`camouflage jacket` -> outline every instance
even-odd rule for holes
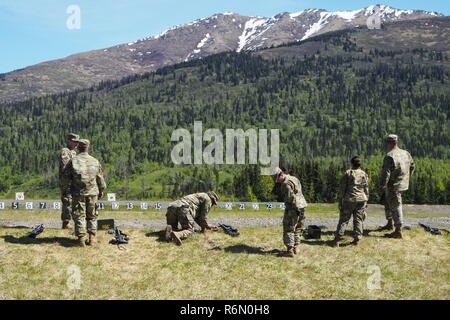
[[[341,179],[340,184],[340,191],[339,196],[341,200],[352,202],[359,202],[368,201],[369,194],[368,181],[368,176],[363,170],[359,169],[351,169],[347,170]]]
[[[388,152],[384,159],[382,169],[380,175],[380,192],[382,192],[386,189],[390,191],[403,191],[408,190],[410,177],[413,173],[415,169],[415,165],[410,153],[397,147],[396,147],[389,152]]]
[[[82,152],[69,161],[63,173],[63,188],[70,188],[72,195],[79,196],[92,196],[97,195],[105,190],[106,184],[103,177],[101,165],[98,160],[91,156],[86,152]]]
[[[171,206],[180,207],[185,206],[189,207],[189,211],[194,220],[200,227],[204,228],[208,227],[207,216],[212,206],[212,202],[209,196],[205,193],[197,193],[195,194],[188,195],[172,203]]]
[[[75,150],[71,150],[67,148],[63,148],[60,152],[58,156],[59,168],[59,175],[60,185],[62,180],[63,175],[63,171],[64,171],[69,161],[76,156],[76,152]]]
[[[285,180],[281,183],[281,189],[283,200],[287,209],[299,209],[307,207],[306,201],[302,193],[302,189],[300,181],[295,176],[287,175]]]

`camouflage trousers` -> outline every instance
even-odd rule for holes
[[[363,223],[366,217],[366,213],[365,210],[368,202],[354,202],[344,201],[340,210],[340,215],[338,224],[335,236],[336,239],[340,239],[344,236],[345,230],[351,218],[353,217],[353,224],[354,238],[358,240],[362,238],[363,234]]]
[[[397,191],[391,191],[387,190],[385,193],[385,203],[384,201],[386,219],[388,220],[392,219],[396,227],[401,227],[403,224],[402,198],[401,192]]]
[[[72,196],[69,194],[65,195],[64,194],[61,198],[61,220],[69,222],[68,221],[72,220],[72,214],[71,216],[72,210]]]
[[[98,216],[97,205],[97,196],[72,196],[72,216],[74,221],[75,227],[75,235],[78,237],[85,236],[87,232],[92,234],[96,234],[97,228],[97,220]]]
[[[188,207],[177,207],[169,206],[166,213],[166,219],[167,225],[171,225],[174,231],[180,231],[182,234],[180,238],[185,239],[191,236],[194,232],[195,222],[190,212]]]
[[[306,209],[302,208],[300,209],[285,209],[283,220],[283,241],[285,245],[291,247],[298,246],[300,243],[300,238],[305,218],[304,213]]]

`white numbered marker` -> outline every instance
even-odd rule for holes
[[[143,210],[147,210],[148,208],[148,203],[147,202],[143,202],[140,204],[140,208]]]
[[[15,200],[20,201],[21,201],[25,200],[24,192],[17,192],[15,195]]]

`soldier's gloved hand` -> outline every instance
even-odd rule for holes
[[[103,197],[104,193],[103,192],[99,192],[98,197],[99,199]]]

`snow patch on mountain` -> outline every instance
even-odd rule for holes
[[[293,13],[290,13],[289,15],[291,19],[294,19],[298,17],[304,13],[305,13],[305,10],[302,11]]]
[[[315,23],[311,25],[311,26],[305,33],[301,40],[305,40],[309,38],[321,30],[328,22],[327,20],[334,14],[330,12],[322,12],[321,11],[319,20]]]
[[[333,12],[332,15],[341,18],[350,22],[351,21],[357,17],[357,15],[363,11],[363,9],[358,9],[360,10],[348,11],[341,11]]]
[[[211,36],[208,32],[203,39],[198,43],[197,48],[202,48],[209,40],[210,38],[211,40]]]
[[[392,7],[384,5],[371,5],[366,8],[364,14],[365,16],[378,15],[382,18],[385,18],[391,16],[400,17],[401,15],[408,14],[413,14],[415,10],[404,10],[396,9]]]
[[[267,23],[268,19],[259,17],[255,17],[257,18],[252,18],[245,23],[243,33],[239,37],[239,41],[238,45],[237,52],[241,52],[246,45],[254,38],[257,33],[258,28],[262,26],[266,23]]]

